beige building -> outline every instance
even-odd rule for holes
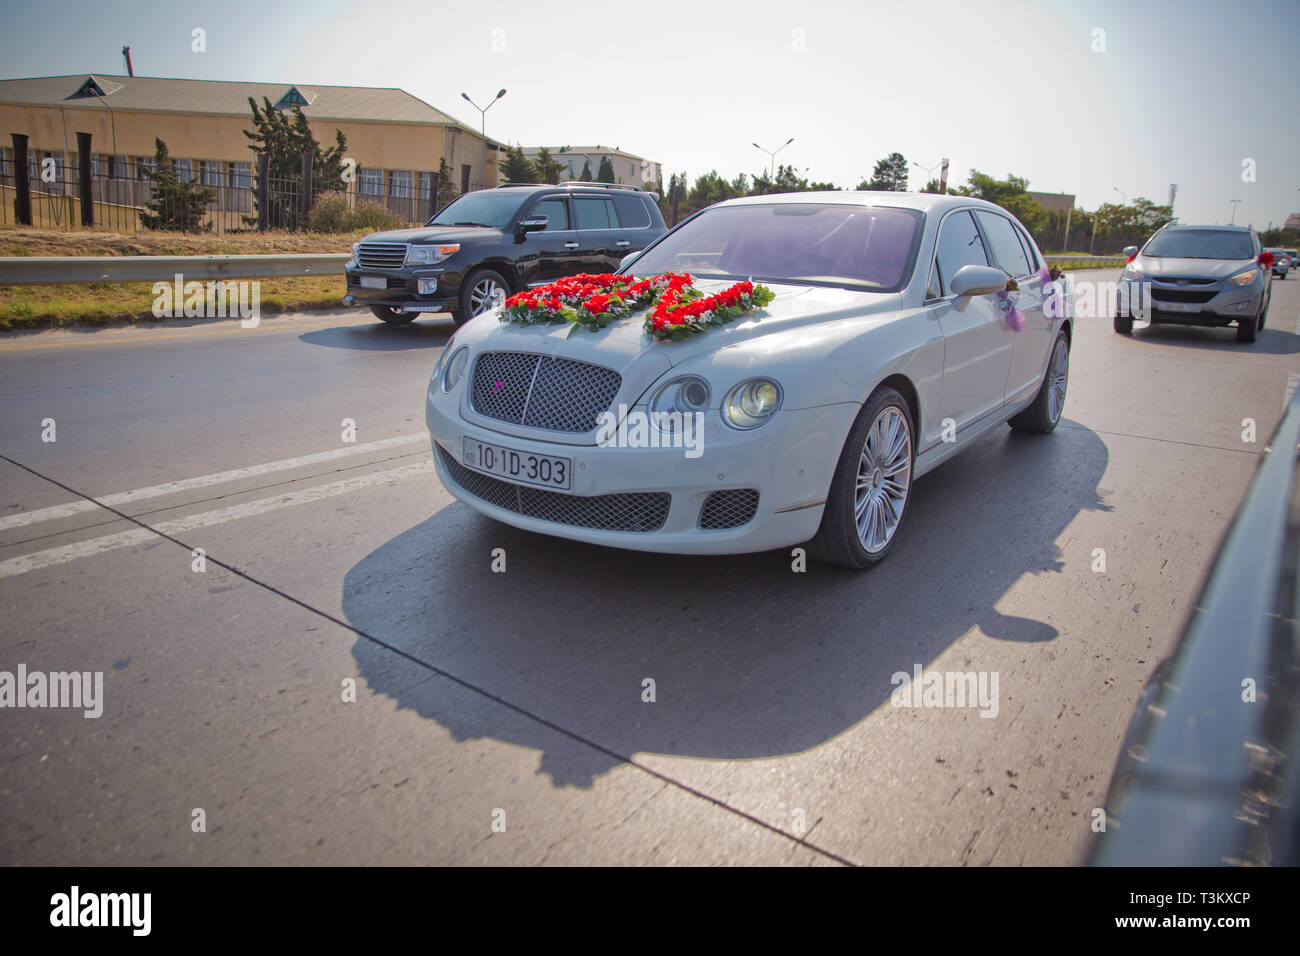
[[[1075,208],[1076,197],[1072,194],[1027,191],[1026,195],[1049,213],[1065,213]]]
[[[660,164],[637,155],[614,148],[597,145],[593,147],[558,146],[548,147],[553,160],[562,164],[561,179],[579,180],[585,164],[589,164],[592,179],[596,179],[603,156],[610,159],[615,175],[615,182],[642,187],[662,182],[662,169]],[[541,147],[525,147],[522,152],[530,160],[535,160]]]
[[[67,191],[76,154],[78,132],[91,132],[96,201],[129,205],[139,197],[128,181],[145,179],[155,151],[155,136],[165,142],[181,176],[222,190],[221,202],[247,202],[254,161],[245,132],[253,127],[249,99],[287,110],[299,105],[323,149],[335,144],[335,129],[346,136],[345,156],[357,164],[355,190],[358,197],[409,208],[411,220],[427,216],[434,199],[436,173],[445,159],[455,193],[497,185],[497,142],[488,139],[486,154],[480,133],[401,89],[218,81],[96,75],[62,76],[0,80],[0,140],[3,144],[4,221],[12,221],[13,133],[27,134],[32,173],[55,170],[54,182],[33,182],[33,195]]]

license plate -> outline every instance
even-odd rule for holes
[[[371,289],[386,289],[387,285],[387,281],[386,277],[380,276],[369,276],[363,275],[360,279],[361,287]]]
[[[571,460],[563,457],[541,455],[516,450],[464,437],[463,464],[469,468],[514,482],[555,490],[569,491],[571,479]]]
[[[1201,311],[1201,305],[1197,303],[1165,302],[1159,302],[1159,308],[1166,311],[1186,313],[1197,313]]]

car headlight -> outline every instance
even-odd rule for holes
[[[1132,265],[1128,265],[1124,270],[1121,276],[1121,280],[1141,280],[1145,278],[1145,274],[1138,268]]]
[[[352,245],[352,257],[349,264],[355,266],[359,264],[359,254],[360,242],[357,242]]]
[[[445,394],[455,388],[464,374],[468,361],[468,347],[463,347],[456,351],[446,366],[442,376],[441,389]]]
[[[731,426],[741,429],[750,429],[758,427],[770,419],[781,406],[783,395],[779,383],[767,378],[756,378],[739,383],[728,394],[723,404],[724,417]]]
[[[1229,277],[1227,281],[1232,284],[1239,286],[1248,286],[1255,282],[1257,272],[1254,268]]]
[[[410,245],[405,260],[405,265],[431,265],[441,263],[460,250],[460,244],[446,244],[442,245]]]
[[[659,421],[658,415],[675,412],[683,416],[701,412],[708,408],[711,392],[708,382],[703,378],[691,375],[677,378],[663,385],[654,395],[649,404],[652,421]]]

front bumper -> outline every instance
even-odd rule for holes
[[[735,554],[786,548],[810,540],[819,528],[823,507],[844,438],[860,408],[855,402],[801,410],[781,409],[770,422],[748,433],[723,426],[717,409],[710,409],[702,433],[699,457],[688,458],[684,449],[573,445],[521,438],[465,422],[458,412],[463,383],[449,395],[431,387],[426,401],[426,421],[432,438],[437,476],[452,495],[486,515],[517,528],[621,549],[677,554]],[[530,486],[518,486],[495,477],[489,483],[474,477],[481,475],[463,465],[463,439],[467,436],[529,454],[571,458],[571,493],[545,491],[539,496]],[[582,526],[586,514],[633,499],[667,495],[666,514],[652,522],[654,530],[608,530]],[[712,492],[754,490],[758,492],[757,509],[740,527],[701,528],[701,514]],[[537,517],[541,514],[577,515],[568,519],[579,523]],[[525,487],[518,504],[507,489]],[[551,501],[529,507],[526,502]]]
[[[366,307],[383,306],[411,312],[433,312],[454,310],[458,305],[461,276],[458,271],[441,269],[437,267],[404,267],[399,270],[378,271],[373,269],[365,270],[349,262],[345,267],[345,280],[346,292],[342,304]],[[386,284],[384,289],[362,288],[361,280],[362,275],[383,278]],[[419,293],[420,278],[437,280],[436,292],[431,293]]]
[[[1180,285],[1175,281],[1167,282],[1148,277],[1142,280],[1120,280],[1117,291],[1117,306],[1119,313],[1156,324],[1172,324],[1214,326],[1226,326],[1235,321],[1252,317],[1258,312],[1266,283],[1261,279],[1244,288],[1220,279],[1207,284]]]

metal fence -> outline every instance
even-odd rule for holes
[[[309,192],[303,189],[303,176],[261,178],[252,163],[209,162],[178,159],[171,161],[176,183],[184,187],[165,188],[152,158],[94,156],[85,177],[77,156],[30,151],[26,163],[31,227],[61,230],[91,229],[121,233],[157,231],[190,231],[223,234],[267,229],[300,230],[319,219],[330,232],[343,218],[340,213],[360,214],[362,228],[383,226],[386,212],[394,224],[420,225],[444,204],[460,194],[460,183],[440,183],[437,172],[380,175],[359,166],[349,181],[324,180],[313,174]],[[23,225],[19,209],[19,171],[11,149],[0,154],[0,226]],[[313,215],[311,211],[324,199],[334,200],[328,216]],[[88,184],[89,210],[82,201],[83,184]]]

